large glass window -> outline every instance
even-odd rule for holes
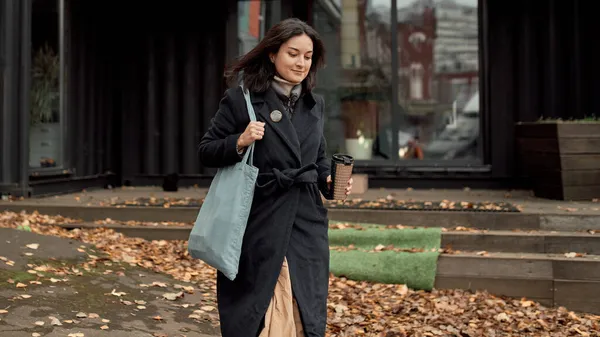
[[[478,84],[478,21],[477,0],[446,0],[442,1],[420,0],[397,0],[398,12],[399,83],[398,92],[400,121],[399,132],[407,142],[400,142],[400,157],[404,159],[466,159],[471,160],[479,158],[479,143],[480,122]]]
[[[479,159],[478,29],[477,0],[397,0],[397,23],[392,23],[391,0],[313,0],[312,22],[325,41],[327,49],[327,67],[320,73],[317,91],[326,97],[326,135],[330,152],[346,152],[361,160],[424,160]],[[392,40],[396,36],[397,52],[393,53]],[[397,102],[392,102],[393,96],[397,97]]]
[[[60,103],[60,86],[61,64],[60,59],[61,55],[59,25],[59,0],[34,0],[32,6],[31,59],[31,83],[30,136],[29,142],[30,149],[29,162],[31,168],[47,168],[60,167],[62,163],[62,131],[61,127],[62,117]]]
[[[391,111],[390,107],[391,81],[391,1],[339,0],[313,0],[313,24],[324,40],[327,50],[327,66],[319,73],[317,92],[325,96],[326,108],[326,135],[329,153],[345,152],[360,160],[383,159],[393,159],[388,138],[391,133]]]

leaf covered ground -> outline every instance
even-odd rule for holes
[[[376,200],[366,200],[355,198],[342,201],[334,201],[324,200],[324,204],[330,208],[371,209],[402,210],[407,210],[422,211],[426,210],[447,211],[508,212],[521,212],[520,207],[507,202],[487,202],[453,201],[448,200],[434,201],[397,200],[390,196],[386,198],[380,198]],[[138,198],[124,200],[117,198],[101,203],[103,205],[109,205],[117,207],[162,207],[166,208],[179,207],[200,207],[205,199],[201,198],[186,198],[166,197],[162,198],[152,197],[142,197]]]
[[[404,285],[393,285],[354,281],[331,276],[328,310],[328,337],[355,336],[383,336],[388,337],[413,336],[600,336],[600,316],[570,312],[564,308],[546,308],[528,299],[509,299],[482,292],[473,293],[460,290],[413,291]],[[206,303],[214,303],[216,287],[214,270],[200,261],[193,259],[188,255],[185,241],[148,241],[137,238],[129,238],[105,228],[68,231],[53,225],[76,221],[59,217],[32,214],[4,212],[0,214],[0,227],[14,228],[41,234],[68,238],[91,244],[108,255],[115,262],[123,262],[168,274],[181,282],[191,282],[201,292]],[[189,318],[219,320],[214,310],[198,311],[199,317]],[[0,257],[0,267],[4,264],[10,266],[11,260]]]

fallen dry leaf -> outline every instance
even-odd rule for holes
[[[162,287],[164,287],[162,288],[169,286],[165,283],[156,281],[152,283],[153,286]]]
[[[178,292],[180,293],[166,293],[162,295],[163,297],[164,298],[171,301],[174,301],[184,296],[184,293],[182,292]]]
[[[51,323],[50,324],[54,326],[62,326],[62,323],[55,317],[50,316],[49,318],[51,321]]]
[[[124,292],[116,292],[116,289],[113,289],[110,294],[111,295],[113,295],[119,297],[126,295],[126,293]]]
[[[471,292],[460,290],[415,291],[404,286],[357,281],[331,276],[327,309],[328,318],[327,337],[392,337],[421,336],[425,337],[450,336],[503,336],[536,337],[589,335],[596,337],[600,328],[600,317],[582,313],[575,315],[563,307],[547,308],[530,299],[513,299],[495,296],[484,291]],[[76,268],[77,272],[84,272],[104,261],[117,263],[123,261],[124,255],[137,258],[136,265],[151,271],[170,275],[180,283],[190,283],[202,297],[202,305],[189,318],[208,321],[218,325],[218,313],[216,309],[216,271],[201,261],[190,257],[187,251],[187,241],[148,241],[138,238],[127,237],[107,228],[65,230],[52,224],[77,222],[72,219],[29,213],[0,212],[0,227],[14,228],[25,220],[29,221],[33,233],[58,236],[97,246],[96,259],[91,257]],[[75,274],[74,269],[68,270],[54,269],[49,266],[42,266],[48,272],[65,272],[56,279]],[[178,304],[174,301],[173,306],[186,309],[190,304]],[[162,321],[162,317],[154,315],[153,320]],[[452,207],[452,202],[447,202],[447,207]],[[459,201],[454,207],[462,207]],[[163,284],[151,284],[153,288]],[[100,254],[105,254],[109,258],[103,258]]]
[[[31,249],[36,250],[39,248],[39,244],[37,243],[33,243],[31,244],[27,244],[26,247]]]
[[[203,306],[200,308],[202,311],[209,312],[210,312],[216,309],[214,306]]]
[[[177,284],[175,284],[174,287],[176,289],[182,289],[186,292],[192,294],[193,294],[195,289],[194,288],[193,286],[185,286]]]
[[[104,325],[99,328],[102,330],[107,330],[110,328],[106,325]]]
[[[521,307],[530,307],[535,304],[533,303],[535,302],[528,300],[522,299],[521,302]]]

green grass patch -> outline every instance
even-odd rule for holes
[[[26,283],[30,281],[35,280],[37,276],[29,273],[26,271],[14,270],[0,269],[0,287],[9,287],[13,288],[15,285],[7,282],[10,278],[16,283]]]
[[[410,253],[387,251],[373,253],[369,253],[355,250],[345,252],[335,251],[331,251],[330,259],[330,271],[337,276],[342,276],[354,280],[396,284],[406,284],[409,288],[416,289],[431,290],[434,285],[437,266],[437,260],[439,253],[434,252],[414,253]]]
[[[361,224],[362,229],[349,228],[329,230],[330,247],[353,247],[348,250],[330,250],[330,271],[337,276],[343,276],[351,279],[385,283],[404,284],[413,289],[431,290],[434,285],[437,268],[438,250],[441,244],[441,228],[417,228],[389,229],[383,226],[369,224],[365,225]],[[406,252],[390,250],[374,251],[379,245],[405,250],[412,250],[416,252]]]
[[[375,227],[369,227],[364,230],[359,230],[351,228],[347,229],[334,229],[329,231],[329,241],[331,246],[344,246],[353,245],[363,248],[374,248],[378,245],[392,245],[397,248],[404,248],[408,249],[412,248],[433,249],[439,248],[441,244],[441,228],[423,228],[391,229],[386,229],[383,226]]]

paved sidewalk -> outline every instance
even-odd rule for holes
[[[0,336],[13,337],[53,336],[88,337],[102,336],[119,337],[205,337],[218,336],[218,329],[206,321],[189,317],[198,309],[215,313],[217,309],[204,303],[200,292],[193,289],[193,284],[177,281],[167,275],[155,273],[143,268],[112,262],[88,245],[78,241],[52,236],[47,236],[14,229],[0,228]]]

